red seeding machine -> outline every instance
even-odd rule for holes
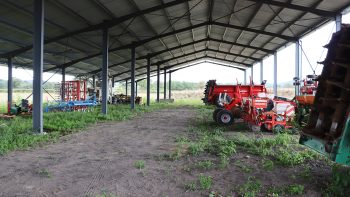
[[[224,102],[225,103],[229,103],[232,101],[238,104],[241,100],[240,98],[244,97],[248,97],[251,95],[257,95],[257,94],[262,92],[266,93],[266,89],[264,83],[265,85],[266,81],[263,81],[261,85],[243,85],[239,84],[235,85],[218,85],[216,84],[216,80],[209,80],[207,83],[205,88],[203,102],[207,105],[215,105],[218,107],[223,107]]]
[[[266,93],[265,82],[267,81],[263,81],[262,85],[243,85],[220,86],[216,85],[215,80],[212,80],[207,83],[207,88],[205,91],[205,98],[202,100],[208,104],[212,104],[215,97],[215,103],[218,107],[213,113],[213,119],[218,123],[222,125],[230,125],[234,123],[234,119],[241,118],[253,128],[259,127],[263,131],[270,131],[274,130],[277,132],[287,129],[292,128],[291,124],[295,113],[295,103],[291,101],[282,100]]]

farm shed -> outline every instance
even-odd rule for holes
[[[97,0],[59,1],[51,1],[37,0],[32,1],[20,0],[16,1],[2,0],[1,5],[0,37],[1,41],[0,54],[1,61],[8,64],[9,69],[8,76],[8,101],[12,103],[12,67],[17,64],[33,69],[34,73],[33,87],[33,129],[39,133],[43,132],[42,111],[42,72],[62,72],[64,81],[65,74],[94,79],[98,76],[102,81],[102,113],[107,114],[107,89],[108,79],[112,78],[112,82],[131,80],[131,97],[135,98],[135,82],[141,79],[147,79],[148,83],[151,75],[156,74],[159,82],[160,73],[168,74],[171,79],[171,73],[199,61],[212,61],[245,70],[270,55],[275,55],[274,78],[273,92],[277,93],[277,63],[276,50],[290,43],[296,43],[295,56],[296,60],[295,69],[295,76],[300,77],[300,67],[299,62],[301,50],[298,43],[300,38],[331,20],[336,20],[338,30],[341,23],[341,14],[350,4],[347,0],[311,0],[307,1],[285,0],[175,0],[171,1],[155,0],[142,1],[130,0],[106,1]],[[149,87],[146,101],[149,105]],[[261,69],[260,78],[264,77]],[[157,96],[159,100],[159,86]],[[134,108],[133,101],[130,108]]]

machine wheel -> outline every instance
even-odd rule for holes
[[[262,124],[260,128],[260,131],[263,132],[268,132],[270,131],[266,128],[265,124]]]
[[[219,112],[223,110],[222,108],[218,108],[214,110],[213,115],[213,119],[216,123],[217,121],[217,116]]]
[[[217,115],[217,122],[222,125],[232,125],[234,121],[234,119],[233,115],[230,111],[226,110],[222,109],[224,110],[219,111]]]
[[[312,75],[308,75],[305,77],[312,79],[316,79],[317,77],[317,75],[313,74]]]
[[[278,124],[273,127],[273,132],[276,133],[282,133],[284,131],[285,127],[282,125]]]

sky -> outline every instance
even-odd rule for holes
[[[304,53],[302,57],[302,77],[308,74],[312,74],[314,69],[316,74],[320,74],[322,70],[322,65],[318,65],[317,62],[323,60],[327,54],[327,50],[323,48],[329,41],[333,32],[335,31],[335,22],[330,22],[301,39],[302,46]],[[172,81],[181,81],[196,82],[207,81],[210,79],[216,79],[218,83],[225,84],[229,84],[236,83],[236,80],[243,83],[244,77],[244,72],[237,69],[221,66],[209,63],[203,63],[185,69],[179,70],[173,73],[172,74]],[[292,80],[295,74],[294,68],[295,64],[295,44],[291,44],[291,45],[284,47],[277,52],[277,79],[278,83],[292,83]],[[264,78],[270,85],[273,81],[273,56],[271,55],[263,60],[264,69],[263,70]],[[31,70],[19,68],[15,68],[13,71],[13,76],[25,80],[32,80],[32,76],[33,74]],[[59,82],[61,79],[61,74],[45,73],[43,75],[43,80],[45,81],[51,77],[50,82]],[[253,80],[256,82],[260,82],[260,63],[253,66]],[[7,80],[7,66],[0,66],[0,79],[4,79]],[[342,23],[350,23],[350,13],[342,16]],[[251,75],[251,71],[249,68],[246,73],[247,75],[247,81],[249,81]],[[75,77],[67,75],[65,80],[73,80]],[[156,76],[151,79],[156,81]],[[163,81],[163,75],[159,78]]]

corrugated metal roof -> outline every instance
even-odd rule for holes
[[[349,0],[201,0],[73,0],[45,0],[45,40],[49,41],[45,45],[44,70],[53,71],[65,67],[68,74],[90,76],[100,72],[101,64],[102,29],[109,26],[110,44],[110,75],[115,76],[115,80],[121,80],[129,77],[130,59],[130,47],[132,42],[136,42],[137,46],[136,53],[137,58],[136,75],[141,79],[146,71],[146,58],[148,54],[152,56],[152,70],[156,69],[157,64],[161,63],[161,69],[171,70],[197,60],[202,61],[209,59],[244,68],[253,64],[284,45],[299,38],[319,26],[333,19],[334,16],[350,5]],[[9,56],[14,56],[14,63],[27,67],[32,67],[32,56],[33,6],[31,1],[25,0],[1,0],[0,5],[0,56],[4,63]]]

